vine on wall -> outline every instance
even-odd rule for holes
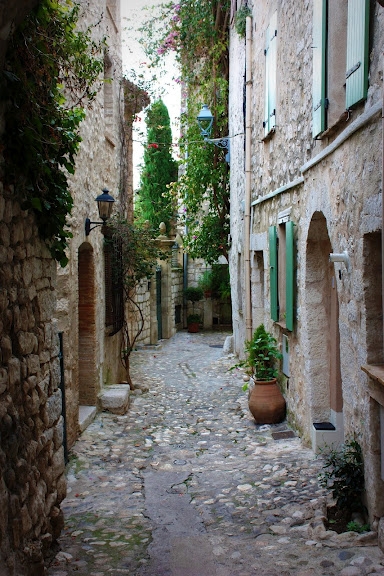
[[[37,8],[30,13],[10,38],[4,67],[0,79],[0,92],[5,114],[5,130],[0,143],[0,150],[3,156],[2,168],[6,185],[15,185],[15,191],[24,209],[32,210],[35,214],[41,236],[47,243],[54,258],[64,266],[67,262],[65,251],[71,234],[66,225],[66,220],[71,211],[73,201],[69,190],[67,174],[73,174],[75,169],[75,158],[80,143],[79,126],[85,115],[85,108],[90,105],[100,86],[98,80],[104,68],[105,39],[98,41],[92,40],[92,29],[98,26],[98,22],[82,31],[77,28],[80,12],[80,5],[71,1],[41,0]]]

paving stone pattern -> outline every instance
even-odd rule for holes
[[[217,332],[193,334],[181,332],[158,348],[141,350],[132,355],[132,376],[138,388],[131,396],[132,403],[126,416],[101,413],[74,446],[68,468],[68,494],[63,504],[66,523],[60,542],[61,548],[48,570],[49,576],[87,575],[186,576],[362,576],[384,573],[384,556],[376,545],[376,534],[338,534],[325,530],[323,522],[327,496],[316,480],[322,463],[297,437],[274,440],[272,433],[289,430],[286,423],[273,426],[256,426],[248,411],[246,394],[241,389],[241,374],[227,370],[235,361],[231,355],[225,357],[219,344],[223,344],[226,334]]]

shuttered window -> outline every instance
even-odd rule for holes
[[[277,227],[272,225],[269,229],[269,253],[270,275],[270,311],[272,320],[276,322],[280,320],[280,314],[285,317],[285,325],[287,330],[293,331],[295,316],[295,304],[296,260],[296,252],[294,234],[294,224],[291,220],[279,226],[279,243],[277,233]]]
[[[286,328],[291,331],[293,331],[294,321],[295,287],[295,254],[294,231],[294,224],[292,221],[288,221],[285,226],[286,236]]]
[[[327,0],[313,0],[313,37],[312,41],[313,63],[313,88],[312,92],[313,102],[313,121],[312,132],[314,139],[325,130],[326,126],[326,53],[327,31]]]
[[[346,77],[346,109],[366,98],[368,86],[368,61],[369,39],[369,0],[348,0],[347,52]]]
[[[276,77],[277,55],[277,12],[275,12],[272,17],[266,32],[265,55],[265,103],[263,127],[264,127],[264,136],[267,136],[271,131],[275,129],[276,123]]]
[[[270,274],[270,306],[271,316],[272,320],[277,321],[279,320],[278,291],[278,272],[277,263],[278,265],[277,256],[277,233],[276,226],[271,226],[269,229],[269,252]]]

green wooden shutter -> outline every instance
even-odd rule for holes
[[[277,12],[275,12],[271,18],[269,25],[266,32],[265,57],[265,103],[263,127],[264,127],[264,136],[268,135],[269,132],[275,128],[276,124],[276,78],[277,56]]]
[[[295,255],[294,232],[294,224],[291,220],[286,223],[286,328],[291,331],[293,331],[294,319],[294,310],[295,288]]]
[[[369,39],[369,0],[348,0],[347,46],[346,81],[346,109],[366,98],[368,87],[368,61]]]
[[[277,263],[278,265],[277,256],[277,233],[276,226],[271,226],[269,229],[269,250],[270,272],[270,303],[271,317],[274,321],[278,321],[279,317],[278,300],[278,272]]]
[[[313,44],[312,48],[313,60],[313,86],[312,90],[313,108],[313,118],[312,134],[314,138],[324,131],[326,126],[326,40],[326,35],[327,29],[326,25],[327,17],[327,4],[326,0],[313,0]]]

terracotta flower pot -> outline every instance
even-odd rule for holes
[[[190,324],[189,322],[187,329],[189,333],[197,333],[199,330],[199,322],[191,322]]]
[[[286,403],[284,397],[279,388],[275,379],[268,381],[254,381],[254,385],[250,393],[249,400],[249,408],[257,424],[273,424],[278,423],[284,420],[286,411]]]

